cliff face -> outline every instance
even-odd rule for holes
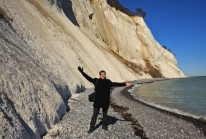
[[[71,97],[72,94],[84,91],[85,87],[90,87],[93,85],[84,79],[77,69],[77,66],[83,66],[86,72],[93,77],[98,77],[98,72],[103,69],[107,71],[107,77],[114,81],[121,81],[155,77],[182,77],[185,75],[178,69],[175,57],[156,42],[147,26],[141,17],[130,17],[120,12],[109,6],[105,0],[71,0],[20,0],[16,1],[6,0],[0,0],[0,92],[0,118],[1,122],[0,129],[0,138],[39,138],[47,132],[53,125],[59,121],[69,108],[67,100]]]
[[[102,41],[110,48],[119,55],[125,59],[137,65],[143,73],[138,74],[140,75],[146,73],[153,77],[181,77],[185,75],[179,70],[177,66],[177,62],[173,54],[162,47],[154,38],[149,29],[145,23],[142,17],[136,16],[129,16],[119,11],[112,7],[107,4],[106,0],[90,0],[90,4],[88,1],[81,2],[83,1],[73,0],[73,7],[77,20],[81,27],[83,27],[92,32],[98,39]],[[90,19],[89,21],[88,15],[92,15]],[[154,72],[156,73],[151,72],[156,70],[160,73]]]

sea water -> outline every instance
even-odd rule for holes
[[[139,100],[154,106],[171,111],[176,113],[194,117],[195,118],[199,118],[201,117],[206,118],[206,76],[202,77],[190,77],[177,79],[173,79],[160,81],[156,81],[152,83],[145,84],[139,85],[138,84],[133,87],[132,91],[132,95]]]

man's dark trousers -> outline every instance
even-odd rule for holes
[[[100,108],[96,108],[94,107],[93,111],[93,115],[91,119],[90,126],[92,128],[96,127],[95,126],[98,114],[99,114]],[[102,109],[103,115],[103,127],[107,127],[107,113],[108,109]]]

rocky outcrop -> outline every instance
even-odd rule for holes
[[[22,0],[16,1],[0,0],[0,92],[0,138],[41,138],[54,124],[58,122],[69,109],[67,100],[74,94],[84,91],[86,87],[90,87],[93,85],[84,79],[77,69],[77,66],[83,66],[86,72],[93,77],[97,77],[99,70],[103,69],[107,71],[107,77],[114,81],[118,81],[133,80],[142,78],[163,77],[182,77],[185,75],[178,69],[176,60],[174,56],[163,48],[156,42],[148,28],[141,17],[131,17],[120,12],[109,6],[105,0],[82,1],[78,0]]]

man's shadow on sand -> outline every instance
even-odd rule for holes
[[[125,120],[117,119],[116,117],[110,116],[108,114],[107,119],[107,125],[110,126],[108,125],[113,125],[118,121],[127,121]],[[95,130],[101,126],[102,125],[103,125],[102,119],[104,118],[98,118],[102,120],[95,126]],[[100,115],[101,115],[101,114],[100,113]]]

